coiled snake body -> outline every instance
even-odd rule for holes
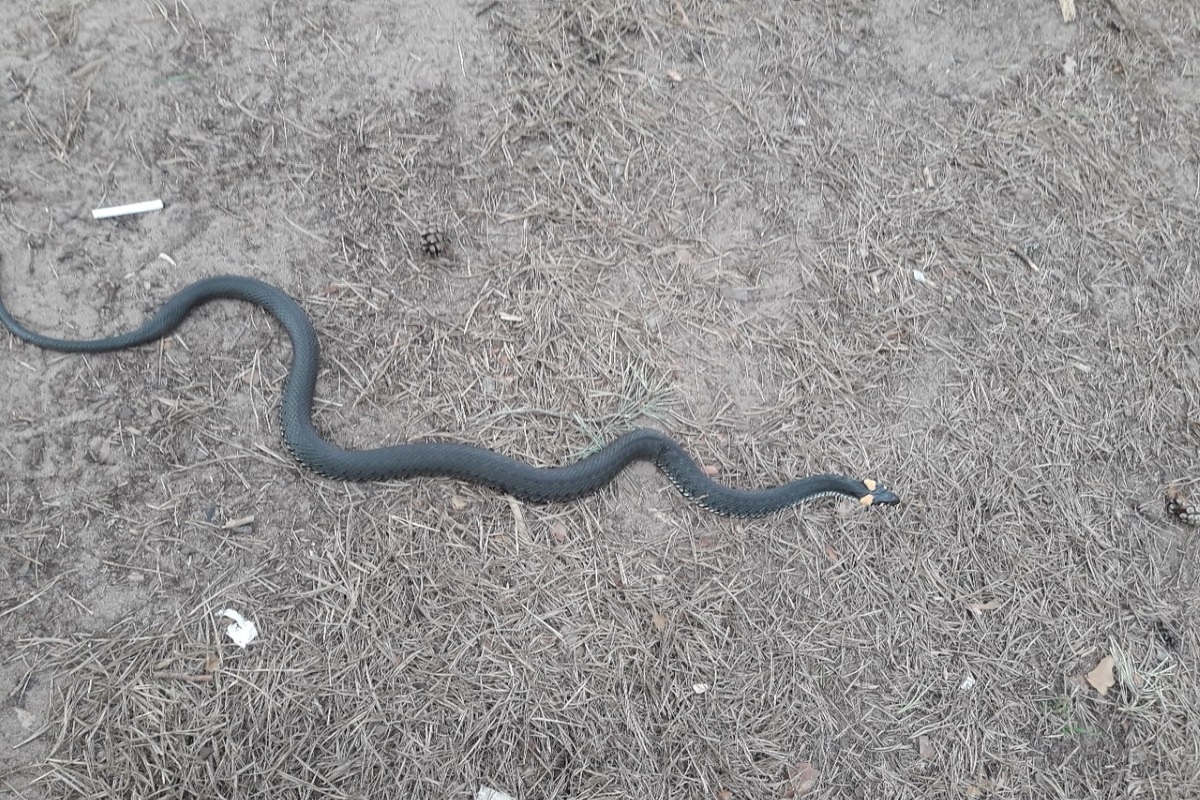
[[[415,442],[367,450],[346,450],[326,442],[313,427],[311,411],[319,365],[319,343],[308,315],[294,299],[271,285],[243,276],[218,276],[191,283],[166,301],[150,319],[133,331],[95,340],[64,340],[41,335],[17,322],[0,300],[0,321],[12,334],[38,347],[70,353],[93,353],[114,351],[149,343],[169,335],[197,307],[216,299],[234,299],[261,306],[281,323],[291,340],[292,360],[281,401],[282,440],[301,465],[334,480],[381,481],[422,476],[455,478],[487,486],[524,500],[541,503],[569,501],[593,493],[608,484],[632,461],[652,461],[684,496],[715,513],[741,517],[764,516],[821,496],[838,495],[854,498],[866,505],[899,503],[899,498],[881,484],[837,475],[817,475],[764,490],[737,490],[711,480],[675,440],[657,430],[638,429],[624,435],[572,465],[540,469],[483,448],[451,443]]]

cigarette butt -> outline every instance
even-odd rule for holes
[[[105,208],[93,209],[92,215],[95,220],[130,215],[140,214],[163,209],[163,203],[160,198],[154,200]]]

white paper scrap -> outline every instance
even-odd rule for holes
[[[501,791],[485,786],[481,786],[478,791],[476,796],[476,800],[515,800],[511,796]]]
[[[254,623],[246,619],[234,609],[224,609],[219,615],[233,620],[226,630],[233,642],[244,649],[249,642],[257,638],[258,632]]]
[[[164,206],[161,199],[153,200],[118,206],[93,209],[92,214],[93,218],[97,220],[122,216],[139,214],[162,210]]]

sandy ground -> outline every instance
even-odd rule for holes
[[[906,499],[898,509],[862,509],[829,499],[760,521],[732,522],[688,505],[651,466],[632,467],[604,492],[569,506],[533,507],[454,480],[347,486],[299,470],[279,444],[275,411],[290,352],[284,334],[259,310],[229,302],[205,308],[167,342],[107,356],[63,356],[0,338],[0,793],[37,798],[471,798],[488,786],[517,798],[1200,797],[1197,531],[1163,511],[1164,491],[1200,484],[1200,224],[1200,11],[1174,0],[1083,0],[1069,25],[1053,0],[736,2],[216,2],[60,2],[0,5],[0,286],[9,309],[38,330],[75,338],[124,331],[191,279],[228,272],[262,277],[294,295],[312,315],[324,348],[317,423],[330,438],[355,448],[419,438],[478,443],[542,465],[567,462],[639,424],[671,431],[725,482],[752,487],[824,470],[883,479]],[[156,197],[161,213],[97,223],[90,208]],[[252,618],[260,636],[243,650],[226,636],[226,607]],[[427,225],[445,232],[450,247],[436,259],[421,252]]]

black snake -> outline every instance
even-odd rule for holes
[[[422,476],[455,478],[490,487],[523,500],[540,503],[569,501],[592,493],[609,484],[631,461],[652,461],[684,496],[715,513],[739,517],[764,516],[819,497],[837,495],[858,499],[863,505],[899,503],[899,498],[881,484],[837,475],[810,476],[764,490],[737,490],[712,481],[675,440],[657,430],[639,429],[625,434],[591,455],[564,467],[538,468],[480,447],[449,443],[415,442],[367,450],[346,450],[326,442],[313,427],[311,410],[319,367],[319,342],[308,315],[294,299],[271,285],[243,276],[217,276],[193,282],[168,299],[152,317],[135,330],[105,338],[90,340],[62,340],[33,332],[14,319],[0,299],[0,322],[15,336],[41,348],[72,353],[110,352],[152,342],[171,334],[196,307],[217,299],[234,299],[261,306],[281,323],[291,339],[292,361],[281,401],[282,440],[301,465],[334,480],[381,481]]]

